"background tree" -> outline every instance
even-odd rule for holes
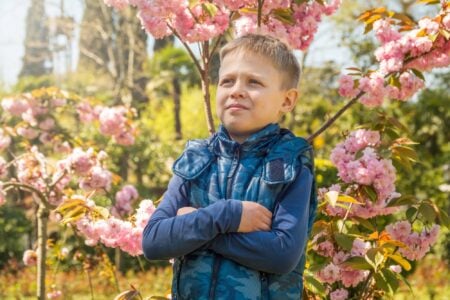
[[[51,72],[52,68],[50,64],[51,62],[51,57],[49,47],[48,19],[45,12],[45,0],[32,0],[31,5],[28,11],[26,22],[26,35],[24,43],[25,53],[22,60],[23,62],[22,68],[18,77],[33,76],[38,76],[48,74]]]

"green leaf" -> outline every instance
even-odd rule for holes
[[[425,81],[425,78],[422,72],[416,69],[411,69],[411,70],[414,74],[416,76],[422,80]]]
[[[295,20],[293,16],[293,12],[292,9],[288,8],[284,9],[279,8],[272,11],[273,16],[280,21],[285,24],[289,25],[293,25],[295,24]]]
[[[417,208],[413,207],[409,207],[411,208],[408,208],[405,214],[406,214],[406,218],[411,222],[412,222],[415,214],[416,214],[417,210]]]
[[[368,23],[370,24],[366,24],[364,32],[364,34],[366,34],[372,30],[373,28],[373,23]]]
[[[422,3],[428,5],[440,4],[440,0],[418,0],[419,3]]]
[[[305,287],[309,290],[315,294],[325,295],[326,289],[324,285],[321,282],[314,278],[314,276],[308,275],[304,275],[304,277]]]
[[[218,9],[216,5],[208,2],[204,2],[203,4],[202,2],[202,7],[204,11],[205,11],[210,15],[208,16],[214,17],[217,13]]]
[[[340,233],[334,233],[334,237],[338,245],[342,248],[347,251],[350,251],[352,248],[354,239],[355,238],[348,235]]]
[[[440,29],[439,31],[441,35],[443,35],[446,40],[449,40],[450,38],[450,32],[444,29]]]
[[[401,256],[396,254],[389,254],[388,257],[395,261],[397,263],[402,266],[402,268],[408,271],[411,269],[411,266],[409,262]]]
[[[362,204],[364,203],[360,202],[354,198],[350,196],[346,195],[339,195],[337,201],[340,202],[349,203],[358,204]]]
[[[433,206],[428,203],[424,202],[419,206],[418,211],[424,218],[428,223],[434,223],[436,218],[436,213],[433,207]]]
[[[365,195],[373,202],[375,202],[376,201],[378,197],[376,192],[374,188],[372,186],[368,186],[364,185],[363,187],[362,185],[362,190]]]
[[[401,275],[402,274],[397,274],[396,276],[403,282],[407,285],[411,294],[413,293],[413,291],[411,285],[406,278]]]
[[[395,293],[399,286],[399,281],[395,273],[389,269],[383,269],[382,271],[388,283],[391,287],[393,291],[393,293]]]
[[[446,211],[438,207],[438,209],[437,216],[440,224],[447,227],[448,228],[450,228],[450,220],[448,215]]]
[[[359,224],[368,229],[372,231],[376,231],[376,228],[369,220],[358,217],[354,217],[351,219],[353,219],[359,223]]]
[[[416,161],[419,159],[415,150],[411,148],[406,146],[401,146],[397,145],[393,147],[392,146],[392,150],[395,154],[400,156],[404,159],[408,159],[412,161]]]
[[[377,287],[385,291],[385,292],[392,293],[391,289],[383,273],[375,273],[374,275],[375,283],[376,287]]]
[[[410,132],[410,131],[407,126],[406,126],[399,121],[398,119],[391,117],[390,116],[387,120],[389,124],[395,127],[396,128],[400,129],[400,130],[409,134]]]
[[[360,270],[372,270],[373,268],[366,260],[364,257],[356,256],[350,258],[341,264],[341,265],[355,269]]]
[[[417,204],[417,199],[415,196],[411,195],[407,195],[396,198],[390,201],[387,205],[387,207],[391,207],[408,205],[412,205]]]

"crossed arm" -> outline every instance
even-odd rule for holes
[[[149,259],[165,259],[182,256],[202,247],[206,246],[213,251],[250,268],[270,273],[286,273],[292,270],[298,262],[305,247],[308,221],[310,192],[312,183],[312,175],[308,168],[304,167],[297,178],[290,186],[272,216],[270,212],[262,206],[253,202],[229,199],[217,202],[207,207],[196,209],[188,207],[187,195],[183,180],[175,175],[172,180],[162,202],[152,216],[144,231],[143,242],[144,255]]]

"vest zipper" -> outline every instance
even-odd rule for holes
[[[267,300],[269,299],[269,295],[268,280],[267,273],[264,272],[260,272],[261,290],[261,299],[263,300]]]
[[[211,300],[215,299],[215,293],[217,282],[218,273],[221,265],[222,258],[219,254],[215,254],[214,258],[212,278],[211,279],[211,285],[210,289],[209,298]],[[239,162],[240,158],[240,146],[238,146],[235,152],[234,158],[233,159],[231,169],[232,167],[231,174],[228,176],[227,181],[227,186],[226,199],[230,199],[231,195],[231,189]]]

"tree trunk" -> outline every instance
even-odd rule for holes
[[[174,118],[175,140],[180,140],[182,139],[181,120],[180,118],[181,104],[180,98],[181,94],[181,89],[179,81],[179,79],[175,77],[172,80],[173,91],[174,111]]]
[[[38,227],[38,242],[37,265],[37,299],[41,300],[45,300],[46,290],[45,284],[46,268],[46,255],[47,233],[47,226],[49,211],[44,205],[45,204],[40,203],[37,215]]]
[[[207,41],[202,44],[204,56],[203,57],[203,69],[201,72],[201,80],[203,99],[208,131],[210,135],[215,133],[214,121],[212,116],[211,107],[209,84],[210,84],[209,75],[209,64],[210,62],[208,57],[209,49],[209,42]]]

